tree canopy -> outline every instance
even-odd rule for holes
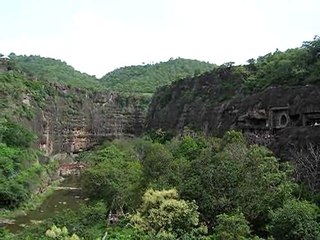
[[[109,89],[114,91],[123,92],[146,93],[151,94],[155,92],[158,87],[169,84],[174,81],[190,76],[196,76],[213,69],[215,65],[208,63],[195,60],[184,59],[182,58],[175,59],[170,59],[169,61],[152,64],[124,67],[115,70],[107,74],[100,79],[100,82]]]

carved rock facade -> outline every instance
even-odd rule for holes
[[[208,135],[222,136],[228,129],[237,129],[243,131],[248,138],[253,143],[260,143],[272,148],[279,155],[285,158],[287,153],[293,146],[302,145],[309,141],[318,142],[320,139],[320,88],[316,86],[271,87],[261,92],[246,96],[239,94],[235,91],[233,96],[228,100],[219,101],[219,93],[215,94],[216,90],[214,84],[201,84],[201,80],[197,80],[177,83],[165,91],[161,91],[156,94],[152,102],[147,118],[147,123],[148,129],[171,131],[178,133],[183,131],[186,127],[196,131],[201,131]],[[185,91],[192,91],[192,99],[185,100]]]

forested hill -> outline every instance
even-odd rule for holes
[[[214,69],[215,65],[205,62],[194,60],[179,58],[175,59],[171,59],[166,62],[162,62],[155,64],[150,64],[135,66],[123,67],[115,70],[107,74],[100,79],[100,82],[109,89],[116,91],[123,92],[148,93],[154,93],[157,88],[161,86],[169,84],[174,81],[183,78],[190,76],[199,75],[210,70]]]
[[[86,88],[101,88],[102,87],[94,76],[91,76],[85,73],[82,73],[76,70],[65,62],[51,58],[47,58],[33,55],[30,56],[10,54],[9,56],[15,69],[27,74],[31,77],[33,77],[51,82],[60,83],[71,86],[75,87]]]
[[[320,36],[316,36],[312,41],[307,41],[303,42],[302,46],[297,48],[287,50],[283,52],[277,50],[273,53],[267,54],[256,59],[249,59],[244,72],[245,76],[245,80],[242,84],[242,86],[251,91],[258,91],[271,86],[276,86],[283,85],[292,86],[312,84],[320,84]]]
[[[205,62],[180,58],[176,59],[171,59],[168,61],[155,64],[151,64],[123,67],[108,73],[99,80],[95,77],[76,70],[65,62],[60,60],[33,55],[29,56],[23,55],[16,55],[13,53],[9,55],[14,68],[32,77],[44,80],[51,82],[60,83],[74,87],[116,91],[116,92],[137,93],[153,93],[159,87],[170,83],[179,79],[200,74],[213,69],[215,65]]]

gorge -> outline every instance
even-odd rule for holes
[[[282,239],[282,228],[289,232],[294,228],[283,226],[279,231],[278,226],[291,220],[296,224],[305,223],[298,238],[310,234],[310,239],[317,239],[320,234],[320,227],[317,215],[318,211],[320,186],[320,155],[319,140],[320,133],[319,38],[300,47],[283,52],[277,51],[236,67],[231,61],[220,66],[179,59],[157,64],[122,68],[100,79],[80,73],[64,63],[35,56],[29,57],[12,55],[12,61],[7,59],[0,64],[0,145],[0,198],[1,218],[6,218],[15,210],[25,207],[50,186],[54,180],[70,175],[81,175],[73,185],[61,185],[53,188],[55,192],[27,216],[16,217],[17,224],[28,224],[27,228],[11,225],[17,233],[11,234],[1,230],[0,235],[25,239],[48,239],[69,229],[84,239],[94,239],[109,236],[119,239],[162,239],[164,235],[172,239],[219,239],[231,230],[224,230],[229,222],[239,224],[247,231],[235,230],[246,239],[266,239],[273,236],[277,239]],[[180,77],[177,69],[187,68],[189,63],[195,67],[189,75]],[[116,216],[114,225],[107,216]],[[60,207],[66,211],[54,213]],[[29,218],[36,220],[35,224],[30,224]],[[43,219],[37,219],[38,215],[44,215]],[[200,65],[208,70],[202,71]]]

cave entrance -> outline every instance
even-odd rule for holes
[[[269,120],[271,124],[271,127],[275,129],[279,129],[287,127],[290,124],[289,109],[288,107],[272,107],[274,108],[270,108],[269,116],[270,116]]]
[[[285,114],[281,115],[281,116],[279,120],[279,126],[284,127],[286,127],[287,126],[289,121],[287,116],[288,115]]]
[[[303,126],[320,126],[320,112],[311,112],[307,113],[304,113],[303,116]]]

